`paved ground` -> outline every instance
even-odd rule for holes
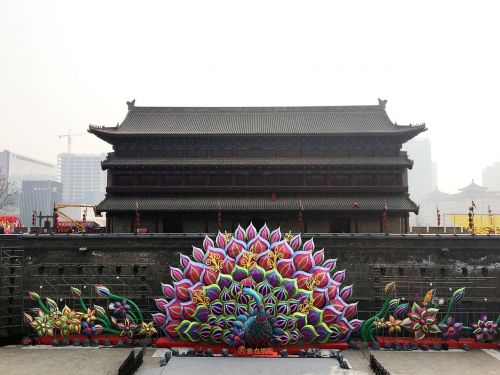
[[[225,375],[240,375],[244,374],[275,375],[283,374],[290,375],[307,375],[311,374],[318,375],[364,375],[370,373],[339,369],[338,360],[327,358],[314,359],[304,358],[225,358],[221,357],[215,358],[196,358],[176,357],[171,359],[167,366],[157,371],[150,369],[139,372],[140,375],[165,375],[169,374],[184,375],[202,374]]]
[[[50,347],[33,349],[22,347],[0,347],[0,375],[31,375],[35,374],[68,375],[76,374],[81,375],[117,375],[118,369],[132,349],[118,348],[90,348],[74,347],[54,348]],[[159,359],[150,357],[156,349],[148,349],[144,359],[144,368],[158,365]]]
[[[448,351],[436,352],[432,351],[426,352],[419,351],[405,352],[381,351],[372,352],[377,360],[389,371],[391,375],[412,375],[416,374],[421,375],[435,374],[486,375],[496,375],[500,374],[500,350],[473,350],[466,352],[459,350]]]
[[[172,358],[166,368],[158,368],[162,352],[151,348],[146,351],[143,364],[137,374],[141,375],[160,375],[164,369],[164,374],[191,375],[207,374],[234,375],[254,374],[265,375],[308,375],[312,374],[325,375],[359,375],[372,374],[368,364],[369,355],[368,351],[343,351],[344,358],[352,365],[352,370],[341,370],[336,360],[326,358],[316,359],[290,358],[285,359],[279,358]],[[40,374],[63,375],[73,374],[86,375],[116,375],[119,367],[132,349],[116,348],[96,348],[66,347],[62,348],[44,347],[0,347],[0,375],[27,375]],[[372,352],[379,361],[392,375],[465,374],[500,375],[500,350],[473,350],[466,352],[460,350],[444,352],[408,352],[378,351]]]

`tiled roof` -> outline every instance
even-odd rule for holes
[[[425,130],[425,125],[413,126],[399,126],[391,122],[385,110],[385,105],[382,100],[381,105],[363,106],[286,107],[136,107],[130,104],[128,114],[122,123],[116,127],[106,127],[90,126],[88,131],[98,136],[113,135],[136,135],[140,134],[155,135],[306,135],[334,135],[367,134],[418,133]]]
[[[459,191],[463,192],[480,191],[485,191],[489,189],[486,187],[481,186],[475,183],[473,179],[472,182],[468,185],[464,187],[459,189]]]
[[[167,212],[196,211],[265,211],[292,211],[299,210],[302,201],[304,211],[372,211],[383,212],[385,202],[389,212],[418,212],[418,207],[407,196],[379,197],[281,197],[274,201],[270,197],[154,197],[138,198],[108,197],[96,207],[99,212],[131,212],[136,210],[136,201],[140,211],[163,211]],[[354,207],[357,202],[360,208]]]
[[[322,158],[270,158],[176,158],[172,159],[164,158],[114,158],[108,159],[102,162],[102,168],[105,169],[112,167],[134,167],[138,166],[155,167],[194,166],[275,166],[358,166],[395,166],[412,167],[413,162],[405,157],[344,157],[332,158],[328,157]]]

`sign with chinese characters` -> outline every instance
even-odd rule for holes
[[[251,356],[260,355],[271,356],[275,355],[275,351],[272,347],[262,348],[248,348],[243,346],[239,346],[237,352],[238,356]]]

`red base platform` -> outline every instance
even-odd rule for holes
[[[196,348],[194,349],[202,348],[202,350],[211,349],[216,354],[220,354],[223,348],[227,348],[230,353],[234,355],[242,355],[240,356],[253,355],[278,356],[281,349],[286,349],[289,354],[293,355],[298,353],[302,349],[306,349],[313,348],[327,350],[331,349],[344,350],[348,349],[348,344],[345,342],[309,345],[306,344],[302,345],[291,345],[284,347],[275,347],[267,348],[267,352],[264,354],[259,354],[258,350],[256,355],[252,352],[242,352],[242,350],[238,348],[231,348],[223,344],[203,344],[194,342],[174,340],[164,337],[157,339],[153,340],[153,345],[163,348],[182,347]]]
[[[500,343],[482,343],[478,342],[471,338],[464,338],[459,341],[451,340],[444,340],[441,338],[425,338],[420,340],[416,340],[412,338],[408,337],[386,337],[378,336],[377,341],[382,348],[388,343],[392,346],[397,342],[398,342],[400,346],[406,344],[410,344],[416,343],[418,347],[420,347],[425,344],[430,348],[435,344],[444,345],[442,344],[447,344],[450,349],[461,349],[465,343],[471,349],[496,349],[500,348]]]
[[[295,355],[302,349],[306,350],[312,348],[324,350],[347,350],[349,345],[345,342],[307,345],[292,345],[284,347],[272,347],[261,350],[254,351],[247,348],[231,348],[224,344],[207,344],[196,342],[174,340],[166,337],[152,338],[152,345],[161,348],[193,348],[197,350],[200,348],[204,351],[208,349],[212,350],[214,354],[220,354],[223,349],[228,349],[229,353],[241,356],[278,356],[281,349],[286,349],[289,355]],[[425,344],[430,348],[435,344],[442,345],[446,343],[450,349],[460,349],[466,343],[470,349],[500,349],[500,343],[480,343],[471,338],[464,338],[459,341],[449,340],[444,340],[440,338],[426,338],[417,341],[409,337],[386,337],[378,336],[377,341],[382,348],[388,343],[392,346],[397,342],[401,346],[405,344],[417,344],[418,348]],[[126,338],[117,335],[107,334],[103,334],[92,337],[102,342],[107,339],[111,345],[116,345]],[[47,336],[36,338],[33,342],[39,345],[53,345],[54,339],[63,340],[62,336],[58,335],[53,337]],[[87,337],[83,335],[70,335],[68,339],[71,345],[77,340],[83,342]],[[139,345],[140,339],[136,338],[132,343]]]

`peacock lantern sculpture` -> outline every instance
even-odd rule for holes
[[[265,348],[270,346],[289,345],[300,343],[320,343],[346,341],[352,333],[360,328],[362,321],[353,318],[357,311],[357,303],[346,303],[352,293],[352,286],[341,287],[346,271],[335,271],[336,259],[325,259],[324,250],[315,251],[313,238],[302,244],[301,234],[281,233],[279,228],[271,232],[265,224],[259,231],[251,223],[245,230],[240,225],[233,234],[219,232],[214,241],[207,236],[203,242],[203,248],[193,247],[192,259],[185,255],[180,255],[181,268],[169,267],[173,284],[161,284],[165,298],[155,300],[160,313],[153,314],[153,318],[159,328],[168,336],[176,339],[209,343],[225,343],[233,347]]]

